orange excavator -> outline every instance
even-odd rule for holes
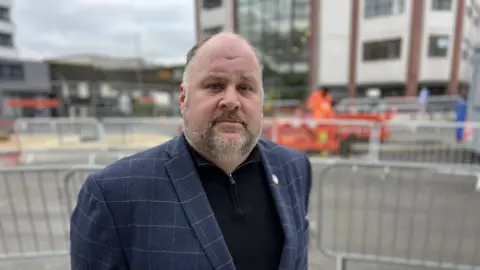
[[[379,132],[379,140],[383,141],[388,139],[390,135],[389,129],[384,123],[391,119],[391,115],[368,113],[336,113],[333,108],[332,99],[328,92],[321,89],[312,92],[306,101],[303,115],[297,113],[298,119],[295,121],[276,122],[272,127],[274,135],[272,139],[281,144],[300,150],[307,152],[338,153],[344,156],[349,155],[353,152],[353,144],[360,141],[367,141],[370,139],[375,126]]]

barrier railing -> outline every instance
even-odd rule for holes
[[[452,166],[468,170],[480,170],[480,155],[473,152],[468,140],[475,139],[480,123],[459,123],[444,121],[390,121],[379,116],[379,119],[327,119],[316,121],[291,118],[275,119],[264,119],[264,128],[263,137],[293,148],[324,156],[337,156],[350,159],[367,160],[371,162],[384,161],[393,161],[405,163],[422,163],[441,166]],[[20,131],[18,136],[23,143],[22,152],[23,164],[51,163],[57,160],[59,164],[66,163],[102,163],[122,157],[124,153],[133,153],[162,143],[180,133],[182,120],[178,118],[106,118],[101,122],[94,119],[19,119],[14,124]],[[74,142],[65,139],[70,135],[77,137],[94,137],[90,143],[87,139]],[[58,130],[66,131],[57,135]],[[43,156],[56,157],[42,159]],[[84,130],[82,125],[89,127]]]
[[[156,118],[104,118],[102,122],[106,135],[107,142],[111,150],[112,149],[135,149],[148,148],[162,143],[180,134],[182,120],[178,118],[158,117]]]
[[[73,197],[68,195],[74,193],[66,183],[64,177],[84,179],[88,173],[101,169],[104,166],[76,166],[73,171],[69,171],[73,166],[57,166],[20,167],[4,169],[0,169],[0,260],[13,259],[64,256],[68,255],[70,209]]]
[[[433,166],[453,168],[467,172],[480,171],[480,153],[475,152],[473,147],[478,141],[478,136],[480,129],[480,123],[474,123],[438,121],[407,121],[403,122],[333,119],[327,119],[316,121],[294,121],[276,122],[269,138],[283,145],[315,154],[319,154],[356,160],[367,161],[374,163],[382,161],[406,164],[422,164],[426,166]]]
[[[51,165],[56,164],[65,165],[88,164],[92,165],[99,164],[109,164],[127,156],[132,155],[141,150],[142,149],[120,150],[115,151],[113,150],[95,150],[76,150],[73,152],[69,150],[61,151],[37,151],[27,152],[23,154],[20,163],[23,165]]]
[[[402,121],[413,120],[437,120],[444,121],[454,119],[456,102],[461,98],[456,95],[447,95],[445,96],[434,96],[430,97],[423,103],[416,97],[396,97],[376,99],[374,98],[366,98],[342,99],[335,107],[335,111],[341,113],[379,113],[394,112],[395,114],[394,120]]]
[[[15,127],[18,132],[23,149],[29,150],[48,149],[52,150],[59,149],[84,149],[88,148],[93,149],[104,147],[105,135],[104,127],[96,118],[21,118],[15,120]]]
[[[436,165],[440,167],[451,166],[469,170],[480,169],[480,153],[475,153],[471,144],[480,130],[480,123],[465,123],[440,121],[436,122],[430,121],[410,121],[405,123],[391,122],[385,122],[380,125],[390,131],[390,138],[379,145],[378,156],[377,160],[384,161],[393,161],[397,162]]]
[[[475,191],[476,174],[456,175],[454,170],[448,172],[432,166],[380,162],[376,164],[356,161],[338,161],[330,163],[324,159],[312,158],[315,176],[309,217],[319,226],[316,235],[320,249],[325,255],[336,258],[340,266],[350,260],[437,267],[448,269],[471,269],[480,265],[480,211],[477,206],[480,200]],[[60,166],[43,166],[21,167],[0,170],[0,260],[64,256],[68,255],[68,237],[70,216],[76,202],[77,195],[88,174],[103,169],[102,165]]]
[[[328,166],[315,178],[318,184],[316,204],[317,213],[317,244],[323,254],[336,260],[337,269],[346,269],[347,260],[421,267],[430,267],[442,269],[480,269],[480,211],[478,207],[480,199],[474,188],[477,176],[471,175],[458,176],[443,173],[431,166],[415,165],[401,165],[393,163],[374,164],[356,161],[354,162],[342,162]]]
[[[392,105],[400,106],[408,104],[420,104],[420,101],[418,97],[398,97],[376,98],[371,98],[366,97],[362,98],[345,98],[339,101],[336,107],[337,108],[343,111],[348,111],[348,107],[353,109],[358,108],[380,111],[387,106]],[[461,98],[457,95],[444,95],[442,96],[431,96],[425,100],[426,103],[435,105],[448,104],[453,104]]]

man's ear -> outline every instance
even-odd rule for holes
[[[180,91],[179,100],[179,104],[182,114],[185,106],[186,96],[186,84],[184,83],[183,82],[180,86]]]

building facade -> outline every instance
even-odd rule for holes
[[[183,66],[160,66],[148,63],[142,59],[134,58],[123,58],[100,55],[77,55],[47,60],[50,71],[50,79],[52,83],[52,91],[62,102],[62,114],[72,116],[123,116],[129,114],[129,108],[124,110],[119,105],[122,100],[145,100],[153,97],[166,96],[166,99],[173,100],[173,92],[177,92],[183,73]]]
[[[8,59],[17,58],[18,56],[14,40],[15,34],[15,25],[12,18],[11,13],[12,8],[13,4],[13,0],[0,0],[0,58],[6,58]]]
[[[203,6],[205,2],[215,3],[210,5],[209,12],[217,10],[226,14],[234,14],[224,22],[217,22],[217,30],[236,31],[246,36],[260,51],[264,60],[278,71],[287,70],[291,73],[297,74],[308,73],[310,90],[320,86],[334,92],[342,93],[346,96],[362,96],[371,88],[379,89],[383,96],[408,95],[417,95],[419,88],[427,87],[433,94],[454,93],[462,86],[470,83],[471,71],[470,57],[479,39],[480,0],[310,0],[267,0],[263,1],[243,0],[196,0],[197,37],[210,33],[204,23],[208,15]],[[276,39],[269,36],[269,28],[279,29],[282,39]],[[266,23],[257,28],[259,16]],[[298,54],[290,53],[295,51],[303,52]],[[297,35],[297,31],[307,35]]]
[[[297,94],[307,93],[308,87],[309,60],[310,10],[310,0],[266,0],[262,1],[246,0],[202,0],[196,2],[197,37],[201,38],[222,31],[234,31],[243,35],[255,46],[263,61],[264,67],[264,82],[267,90],[276,90],[284,97],[293,91]]]
[[[33,109],[29,108],[13,107],[7,106],[7,100],[14,99],[25,99],[46,98],[50,97],[51,89],[50,73],[48,65],[42,62],[32,61],[23,61],[0,59],[0,104],[2,104],[0,111],[0,116],[13,117],[20,117],[31,116],[33,113]]]

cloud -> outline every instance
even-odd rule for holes
[[[21,57],[39,59],[76,54],[95,53],[114,55],[129,57],[140,54],[145,58],[159,62],[177,62],[184,61],[186,52],[194,41],[194,9],[192,0],[160,1],[142,0],[15,0],[13,6],[13,19],[15,23],[16,31],[15,42]]]

